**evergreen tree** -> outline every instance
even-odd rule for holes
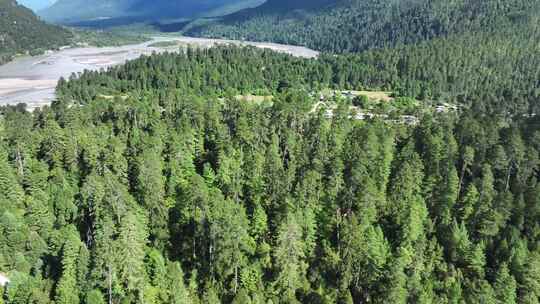
[[[66,241],[63,247],[62,253],[62,276],[56,289],[56,295],[55,299],[57,303],[67,304],[68,303],[80,303],[80,286],[77,286],[77,261],[80,248],[82,244],[81,243],[74,227],[67,227],[63,233],[66,237]]]
[[[277,270],[277,275],[275,283],[277,289],[280,293],[280,297],[285,301],[292,302],[297,302],[295,294],[298,289],[303,287],[307,266],[304,260],[304,248],[305,244],[302,241],[302,230],[293,214],[289,214],[279,230],[276,247],[274,253]]]
[[[517,303],[516,291],[517,285],[516,281],[513,276],[509,272],[509,270],[506,264],[502,264],[497,274],[495,283],[494,288],[499,303],[503,303],[508,304]]]

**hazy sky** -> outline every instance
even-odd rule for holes
[[[53,0],[18,0],[19,3],[35,10],[38,10],[46,7],[55,1]]]

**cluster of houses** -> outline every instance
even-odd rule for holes
[[[458,106],[456,105],[442,102],[442,103],[437,104],[434,109],[436,113],[446,113],[454,111],[458,111]]]
[[[364,111],[358,107],[354,106],[349,107],[351,114],[347,117],[357,120],[363,120],[374,119],[379,118],[391,122],[400,124],[415,125],[419,124],[419,120],[416,116],[410,115],[402,115],[395,119],[390,119],[389,115],[385,114],[377,114],[370,112]],[[316,103],[310,113],[316,113],[320,109],[324,107],[324,117],[329,119],[333,118],[336,107],[335,105],[329,105],[325,102],[321,101]]]
[[[327,118],[332,118],[336,109],[336,105],[331,101],[333,97],[338,96],[338,95],[347,99],[353,99],[361,95],[361,92],[344,90],[342,91],[335,91],[327,92],[326,94],[320,93],[318,102],[314,106],[311,113],[313,113],[324,107],[326,109],[324,115]],[[362,120],[378,118],[386,120],[390,122],[409,125],[417,125],[419,121],[418,117],[411,115],[400,115],[398,118],[390,119],[389,115],[385,114],[377,114],[365,111],[366,110],[352,105],[350,107],[351,114],[349,118],[353,118],[357,120]],[[445,113],[456,112],[459,110],[458,105],[443,102],[439,102],[431,107],[435,113]],[[394,99],[388,96],[383,97],[383,101],[390,101]],[[312,94],[314,98],[316,94]]]
[[[324,93],[319,93],[319,101],[324,101],[328,99],[328,98],[332,98],[336,96],[337,95],[339,95],[345,98],[352,99],[358,96],[359,94],[355,91],[343,90],[341,91],[332,91]]]

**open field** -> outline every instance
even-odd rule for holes
[[[370,100],[377,101],[383,101],[387,102],[395,100],[393,99],[395,98],[391,97],[392,92],[378,91],[350,91],[351,94],[355,96],[359,96],[363,95],[368,97]]]
[[[234,97],[237,97],[235,98],[241,101],[257,103],[268,102],[272,101],[273,97],[274,96],[267,95],[269,96],[248,95],[239,95]]]

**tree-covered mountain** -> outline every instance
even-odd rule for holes
[[[160,0],[158,1],[140,1],[131,9],[152,18],[175,18],[182,17],[187,18],[191,17],[204,16],[211,12],[219,13],[220,8],[233,7],[238,11],[247,7],[256,6],[262,2],[261,0],[199,0],[195,1],[177,0]]]
[[[262,2],[258,0],[158,0],[154,1],[136,0],[98,0],[90,2],[81,0],[59,0],[48,8],[39,12],[40,15],[47,20],[57,22],[78,24],[76,23],[95,21],[113,19],[124,19],[127,23],[130,19],[141,21],[154,21],[166,18],[190,18],[204,15],[209,12],[219,12],[223,7],[223,13],[230,13],[231,11],[225,8],[230,7],[234,8],[233,12],[242,9],[255,6]]]
[[[224,17],[219,20],[190,28],[187,34],[214,37],[223,37],[244,40],[271,41],[308,46],[315,49],[333,52],[354,52],[376,47],[390,47],[401,44],[409,44],[441,37],[466,33],[491,33],[498,30],[525,24],[537,25],[540,14],[540,1],[536,0],[489,0],[485,1],[459,0],[448,1],[444,0],[350,0],[316,1],[317,6],[307,1],[292,1],[270,0],[262,6]]]
[[[71,36],[70,32],[60,27],[47,24],[41,20],[29,9],[20,5],[14,0],[0,0],[0,64],[10,59],[13,55],[23,53],[38,53],[48,49],[56,48],[68,44]]]
[[[292,1],[288,0],[267,0],[261,5],[256,7],[251,10],[247,9],[238,13],[243,14],[246,12],[254,12],[259,13],[263,12],[267,13],[274,12],[284,12],[297,9],[303,10],[319,8],[335,3],[336,0],[296,0]]]

